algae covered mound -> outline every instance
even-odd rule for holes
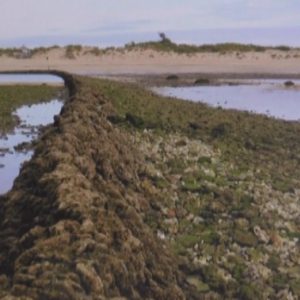
[[[140,187],[139,173],[141,169],[141,160],[138,153],[129,142],[128,136],[112,126],[106,118],[114,111],[109,101],[83,81],[71,82],[69,77],[69,84],[72,84],[72,95],[65,105],[60,116],[55,118],[55,124],[44,133],[37,146],[32,160],[24,165],[12,191],[0,199],[0,298],[7,296],[28,299],[101,299],[123,297],[130,299],[183,299],[184,295],[179,285],[181,281],[175,259],[168,253],[167,246],[159,242],[150,229],[143,221],[143,216],[151,210],[151,205]]]

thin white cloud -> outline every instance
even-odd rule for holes
[[[193,30],[215,28],[264,28],[300,26],[300,0],[294,0],[201,0],[153,0],[149,1],[131,0],[0,0],[0,7],[1,14],[0,23],[0,40],[16,38],[22,38],[38,36],[49,36],[54,34],[62,36],[81,34],[92,35],[110,33],[135,33],[180,30]]]

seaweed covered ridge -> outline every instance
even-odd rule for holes
[[[157,239],[151,230],[143,221],[143,217],[154,204],[149,202],[140,186],[139,174],[143,167],[138,151],[133,147],[125,133],[115,127],[107,120],[107,116],[113,114],[113,108],[109,100],[99,93],[95,93],[81,78],[63,74],[64,79],[70,90],[70,96],[63,108],[60,115],[55,117],[54,125],[49,127],[40,139],[32,159],[24,165],[10,192],[0,198],[0,299],[104,299],[122,297],[133,299],[185,299],[184,294],[180,286],[183,281],[175,261],[165,244]]]

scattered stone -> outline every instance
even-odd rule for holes
[[[10,149],[8,148],[0,148],[0,154],[3,154],[4,155],[10,152]]]
[[[270,239],[266,232],[259,227],[260,226],[255,226],[253,232],[254,230],[254,233],[257,237],[260,242],[267,243],[271,240]]]
[[[196,225],[203,223],[204,223],[204,219],[201,217],[197,216],[193,219],[193,223]]]
[[[241,294],[248,299],[261,295],[252,285],[252,281],[260,282],[260,287],[263,286],[265,299],[275,297],[275,289],[263,282],[270,282],[274,275],[290,266],[289,278],[295,278],[291,275],[299,272],[291,268],[299,263],[299,256],[296,250],[298,240],[297,235],[291,233],[296,232],[295,221],[300,217],[300,211],[297,202],[299,194],[295,188],[293,193],[275,192],[271,185],[259,180],[262,173],[261,169],[235,172],[235,164],[220,163],[220,151],[210,149],[206,144],[178,135],[169,135],[162,141],[161,137],[148,130],[143,136],[138,133],[134,140],[138,146],[152,164],[153,172],[147,172],[153,176],[159,172],[160,176],[167,178],[171,184],[160,199],[163,206],[162,213],[166,219],[157,220],[158,227],[164,229],[156,232],[161,239],[174,241],[175,252],[178,253],[189,262],[185,263],[199,269],[213,264],[220,270],[225,269],[227,273],[221,276],[223,281],[229,285],[236,280],[243,288]],[[173,168],[162,168],[167,160]],[[214,247],[218,247],[220,252],[214,252]],[[284,238],[290,231],[290,238]],[[176,175],[168,173],[176,170]],[[162,190],[157,188],[156,195]],[[274,224],[275,230],[268,224]],[[290,295],[295,295],[294,290]]]
[[[158,230],[157,233],[157,237],[162,240],[165,240],[166,238],[165,232],[164,234],[162,231]]]
[[[27,152],[32,149],[32,143],[30,142],[25,142],[21,143],[16,146],[14,146],[14,150],[18,152],[23,152],[23,153]]]

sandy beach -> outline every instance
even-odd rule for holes
[[[91,48],[87,47],[83,47],[80,52],[76,52],[74,58],[67,58],[65,48],[58,48],[47,51],[49,52],[35,54],[30,58],[19,58],[9,57],[4,55],[0,56],[0,71],[27,70],[61,70],[79,74],[97,74],[101,75],[134,74],[199,73],[216,74],[214,73],[249,74],[283,74],[296,75],[300,74],[300,50],[293,49],[288,51],[273,50],[271,49],[264,52],[253,52],[237,53],[239,52],[216,53],[179,54],[170,52],[159,52],[152,50],[110,50],[105,53],[97,55],[90,52]]]

